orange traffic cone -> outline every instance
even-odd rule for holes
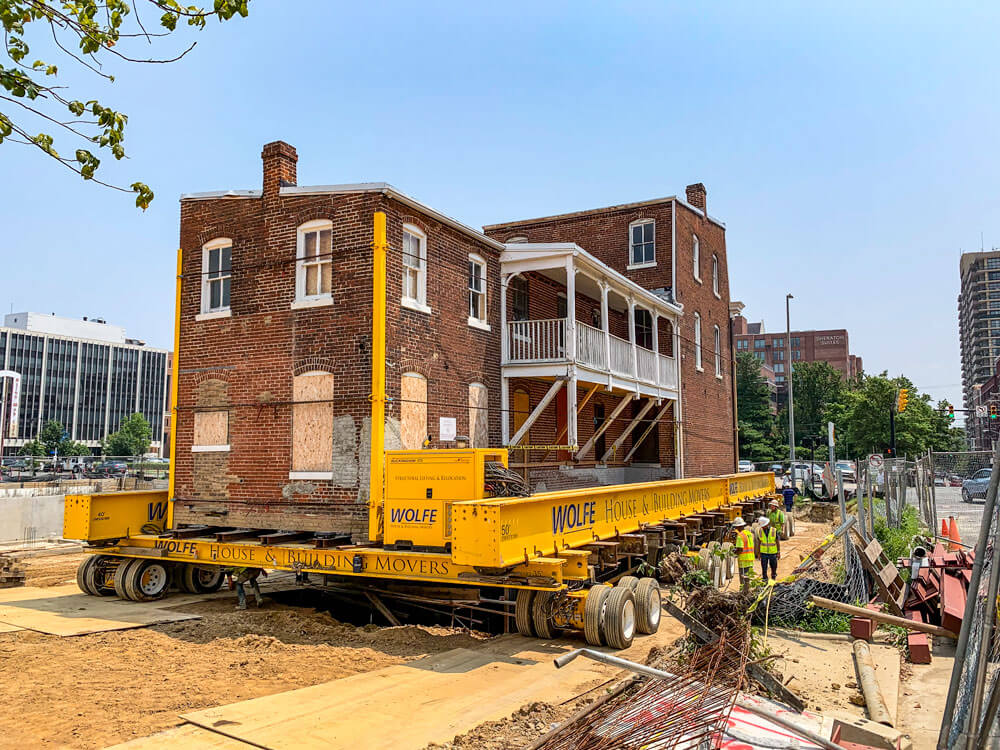
[[[941,519],[941,537],[944,539],[949,539],[949,530],[948,523],[946,519]]]
[[[948,547],[949,551],[956,551],[962,548],[960,544],[961,540],[955,518],[953,516],[949,516],[949,532],[948,537],[951,541]]]

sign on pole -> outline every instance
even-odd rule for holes
[[[983,418],[987,416],[987,407],[984,405],[977,405],[975,408],[975,413],[976,417]]]
[[[877,470],[882,468],[884,461],[882,455],[878,454],[872,454],[868,456],[869,466]]]

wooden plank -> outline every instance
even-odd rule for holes
[[[176,750],[180,748],[187,750],[250,750],[256,746],[237,740],[193,724],[183,724],[150,736],[136,739],[109,747],[104,750]]]
[[[366,590],[364,593],[366,597],[373,606],[394,626],[399,626],[402,624],[394,614],[389,610],[376,593]]]

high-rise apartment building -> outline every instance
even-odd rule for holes
[[[1000,250],[994,249],[986,252],[962,253],[960,260],[960,292],[958,297],[959,327],[964,409],[966,409],[966,428],[973,445],[989,447],[989,440],[980,440],[979,432],[983,422],[982,418],[976,418],[976,406],[989,406],[981,393],[981,387],[994,375],[996,362],[1000,355]]]
[[[102,319],[74,319],[39,313],[24,312],[6,315],[0,331],[0,369],[18,374],[20,384],[16,425],[10,422],[10,413],[5,411],[3,422],[9,427],[2,443],[4,455],[17,454],[26,442],[36,438],[45,423],[54,419],[62,424],[71,439],[85,444],[99,454],[102,439],[119,428],[122,419],[136,412],[142,413],[152,428],[151,451],[162,454],[165,416],[168,405],[169,352],[145,346],[142,341],[126,338],[124,328],[108,324]],[[2,385],[6,394],[13,380],[7,377]]]

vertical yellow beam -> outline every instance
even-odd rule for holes
[[[183,251],[178,247],[177,254],[177,265],[175,287],[175,303],[174,342],[172,358],[171,375],[170,441],[170,456],[168,490],[168,500],[166,529],[173,529],[173,517],[175,492],[176,450],[178,422],[178,388],[181,304]]]
[[[384,517],[383,490],[385,405],[386,297],[386,259],[387,253],[386,214],[378,210],[374,215],[372,328],[371,375],[371,421],[369,499],[369,540],[375,542],[383,539]]]

